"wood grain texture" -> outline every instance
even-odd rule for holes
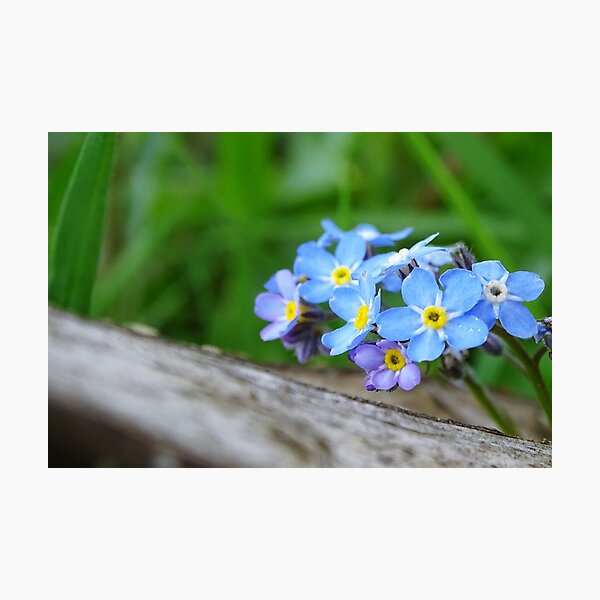
[[[397,407],[353,397],[298,382],[269,369],[223,354],[217,350],[181,344],[49,309],[49,413],[52,423],[68,421],[79,433],[79,444],[105,443],[109,435],[112,447],[131,453],[133,466],[304,467],[551,467],[551,444],[512,438],[486,428],[463,425],[422,415]]]

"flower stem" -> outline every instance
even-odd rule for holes
[[[522,364],[531,382],[538,397],[540,403],[547,417],[550,424],[552,423],[552,404],[551,397],[541,375],[539,368],[539,362],[531,358],[518,339],[514,337],[500,327],[496,326],[493,331],[508,344]]]
[[[538,366],[540,361],[547,352],[547,349],[543,346],[542,346],[533,357],[533,362]]]
[[[502,414],[499,408],[495,405],[486,389],[483,386],[475,377],[472,370],[468,369],[464,376],[464,382],[485,412],[490,416],[500,430],[507,435],[516,436],[520,436],[519,431],[508,415]]]

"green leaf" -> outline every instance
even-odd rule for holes
[[[76,163],[64,196],[54,234],[52,258],[49,280],[49,300],[59,306],[85,314],[89,314],[91,295],[95,280],[102,242],[109,184],[114,152],[116,133],[88,133]]]

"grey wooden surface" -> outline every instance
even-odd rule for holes
[[[106,466],[320,467],[551,467],[551,444],[508,437],[490,429],[442,420],[378,402],[350,396],[294,380],[288,374],[253,364],[211,349],[177,343],[49,309],[49,439],[69,454],[80,452],[96,458],[94,465]],[[77,464],[76,456],[69,463]],[[52,466],[61,466],[60,459]]]

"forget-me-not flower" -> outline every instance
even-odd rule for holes
[[[368,271],[376,283],[378,283],[402,267],[406,266],[413,258],[417,259],[428,254],[446,249],[438,246],[428,246],[429,243],[437,237],[440,233],[435,233],[414,244],[409,248],[403,248],[395,252],[386,252],[372,256],[363,262],[362,271]]]
[[[539,297],[545,286],[544,281],[535,273],[524,271],[509,273],[499,261],[491,260],[473,264],[472,271],[480,280],[483,286],[482,292],[479,300],[469,314],[483,320],[491,330],[497,318],[505,330],[513,336],[524,339],[535,336],[538,330],[537,322],[531,312],[523,305],[523,301],[532,301]]]
[[[375,343],[363,343],[351,350],[349,354],[349,359],[367,372],[364,388],[368,391],[381,390],[390,391],[397,386],[405,390],[411,390],[421,382],[421,374],[418,366],[407,357],[405,347],[397,342],[381,340]]]
[[[291,331],[298,322],[301,315],[301,304],[297,286],[292,274],[289,270],[285,269],[276,272],[271,288],[274,292],[263,292],[256,297],[254,311],[259,318],[272,322],[260,331],[260,336],[263,341],[270,341],[284,336]]]
[[[389,291],[399,291],[398,278],[398,270],[403,267],[409,264],[412,259],[416,259],[445,249],[446,248],[428,246],[429,243],[439,235],[439,233],[435,233],[420,241],[409,248],[403,248],[396,252],[392,252],[384,253],[371,257],[364,261],[361,270],[369,272],[376,283],[383,282],[382,286]]]
[[[388,234],[382,234],[375,226],[368,224],[358,224],[352,231],[360,236],[369,244],[375,247],[393,246],[396,242],[409,236],[414,229],[410,227]],[[321,221],[324,232],[317,242],[318,245],[325,247],[329,246],[333,242],[339,241],[345,232],[341,229],[330,219],[326,219]]]
[[[393,341],[403,341],[410,340],[407,350],[408,357],[415,362],[436,360],[442,353],[446,344],[457,350],[467,349],[482,345],[488,336],[489,330],[485,323],[476,317],[464,314],[477,303],[481,295],[482,284],[478,277],[465,269],[450,269],[440,276],[440,282],[444,289],[440,289],[433,274],[421,268],[415,268],[402,284],[402,297],[407,307],[391,308],[381,313],[376,320],[379,335],[385,339]]]
[[[354,287],[340,287],[336,289],[329,303],[331,310],[338,316],[347,321],[346,325],[336,330],[326,333],[322,337],[323,345],[330,349],[330,355],[337,355],[347,351],[358,345],[372,330],[373,323],[380,312],[381,300],[380,292],[376,295],[375,283],[366,272],[359,277],[358,289]]]
[[[294,264],[294,274],[300,280],[309,278],[299,286],[300,296],[308,302],[317,303],[328,301],[337,287],[344,286],[357,287],[357,282],[352,280],[352,276],[361,267],[366,251],[366,243],[358,234],[351,232],[346,232],[342,236],[333,255],[313,242],[302,244],[298,249],[298,255]]]

